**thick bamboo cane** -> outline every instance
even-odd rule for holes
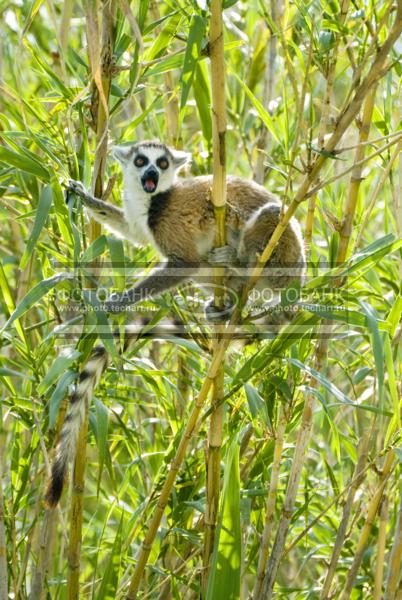
[[[380,523],[377,544],[377,551],[375,571],[375,582],[373,594],[373,600],[381,600],[382,596],[382,591],[384,567],[385,550],[386,540],[386,530],[388,518],[388,497],[384,495],[382,499],[380,511]]]
[[[102,28],[100,56],[100,89],[96,88],[97,94],[97,109],[95,122],[96,130],[96,148],[93,175],[93,190],[96,197],[103,198],[103,181],[106,165],[109,115],[108,110],[108,103],[112,79],[113,52],[115,0],[103,0],[102,7]],[[70,509],[70,532],[68,554],[67,600],[78,600],[79,594],[80,561],[83,512],[83,497],[85,482],[86,452],[88,429],[88,406],[86,406],[84,418],[79,431],[76,456],[74,464],[72,493]],[[100,224],[91,219],[90,228],[90,242],[94,241],[100,234]]]
[[[259,600],[261,597],[263,581],[269,552],[269,548],[273,530],[277,494],[279,479],[280,469],[286,424],[286,419],[282,403],[280,403],[279,408],[278,424],[275,439],[275,443],[273,459],[271,469],[271,476],[266,504],[265,524],[262,537],[255,584],[253,592],[253,600]]]
[[[393,600],[397,598],[397,590],[401,583],[400,579],[402,554],[402,490],[400,486],[400,503],[399,508],[392,546],[388,562],[388,570],[384,596],[384,600]]]
[[[212,0],[211,5],[210,34],[209,41],[211,69],[213,156],[213,171],[211,199],[214,207],[216,225],[215,246],[223,246],[226,242],[225,210],[226,198],[226,131],[227,121],[226,114],[225,91],[224,36],[222,13],[222,0]],[[206,490],[205,527],[202,586],[205,592],[207,585],[210,559],[213,549],[219,501],[220,485],[220,471],[222,436],[224,413],[224,407],[221,401],[224,395],[224,361],[222,361],[214,380],[211,404],[214,409],[210,418],[206,465]],[[215,279],[217,286],[215,290],[215,304],[222,307],[224,303],[224,292],[222,285],[224,273],[223,269],[216,269]],[[215,330],[217,340],[225,327],[216,325]]]

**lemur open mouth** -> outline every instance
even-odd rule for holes
[[[146,192],[151,193],[156,190],[156,183],[151,179],[146,179],[143,183],[143,187]]]
[[[159,176],[158,172],[154,168],[150,168],[142,175],[141,181],[144,191],[148,193],[152,193],[156,190],[158,182]]]

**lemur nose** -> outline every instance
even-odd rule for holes
[[[159,173],[157,169],[152,165],[144,172],[144,176],[148,177],[157,176],[159,175]]]

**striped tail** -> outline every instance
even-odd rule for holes
[[[61,431],[60,438],[55,459],[52,466],[50,479],[45,498],[46,504],[51,508],[57,505],[61,497],[68,470],[69,465],[75,457],[79,430],[84,418],[86,408],[91,398],[94,389],[98,384],[103,372],[107,365],[108,359],[106,351],[103,346],[97,346],[93,350],[86,364],[80,373],[77,385],[71,396],[64,423]]]

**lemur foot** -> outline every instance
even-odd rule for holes
[[[208,323],[213,324],[219,324],[224,323],[229,320],[234,311],[235,305],[233,304],[225,304],[224,307],[218,307],[215,305],[213,299],[205,305],[205,316]]]
[[[211,266],[222,267],[233,267],[237,259],[237,250],[233,247],[229,245],[225,245],[223,246],[214,248],[209,252],[208,257],[208,262]]]

